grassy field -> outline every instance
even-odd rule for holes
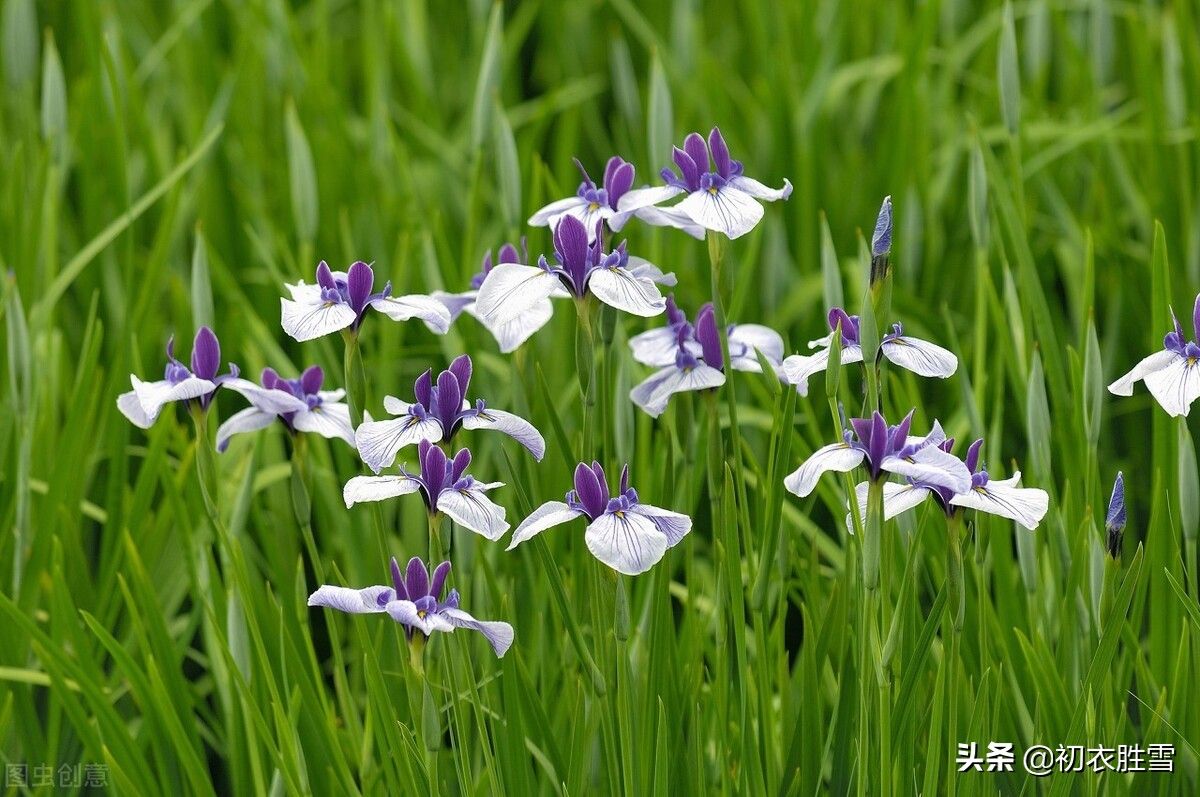
[[[1126,399],[1104,388],[1162,345],[1175,308],[1188,338],[1200,272],[1200,15],[1196,2],[812,0],[806,3],[598,0],[564,3],[207,0],[43,3],[0,1],[0,373],[0,743],[7,793],[230,794],[1087,794],[1200,794],[1200,504],[1193,422],[1168,415],[1141,385]],[[396,294],[467,291],[485,253],[526,236],[531,258],[553,254],[550,231],[525,219],[578,187],[577,156],[596,179],[614,153],[636,165],[635,185],[654,184],[687,133],[717,125],[750,177],[795,189],[742,238],[700,240],[634,219],[613,239],[678,278],[673,295],[691,319],[716,288],[725,317],[777,329],[791,355],[828,332],[827,309],[865,310],[956,353],[959,368],[946,380],[844,364],[834,385],[817,374],[806,397],[769,376],[733,371],[720,391],[677,395],[656,421],[627,398],[652,370],[632,360],[628,339],[664,322],[589,308],[590,327],[559,299],[551,321],[510,355],[468,314],[443,335],[372,312],[350,357],[337,334],[299,344],[281,330],[280,297],[325,259],[336,270],[366,260]],[[456,437],[514,529],[540,503],[563,498],[577,461],[601,460],[611,479],[625,461],[642,502],[691,516],[691,532],[644,575],[617,576],[590,555],[579,520],[512,550],[428,513],[415,496],[346,508],[342,485],[369,470],[349,444],[271,426],[214,452],[215,427],[247,404],[221,389],[203,423],[171,404],[146,432],[117,412],[131,375],[159,380],[168,336],[184,365],[203,324],[250,380],[268,365],[289,379],[313,363],[377,420],[386,394],[412,401],[414,378],[467,352],[475,363],[470,395],[529,419],[546,440],[540,463],[504,435],[466,430]],[[851,537],[843,521],[852,477],[825,476],[811,498],[787,493],[783,477],[841,433],[837,406],[857,417],[880,396],[892,424],[914,408],[914,433],[940,420],[960,454],[978,436],[993,479],[1014,473],[1049,494],[1049,511],[1034,532],[998,517],[960,511],[952,524],[933,502]],[[516,630],[503,659],[476,633],[433,634],[420,655],[388,615],[353,616],[306,605],[317,586],[389,584],[388,563],[449,547],[463,608]],[[887,194],[895,207],[887,303],[868,287],[876,211]],[[1083,772],[1030,773],[1023,754],[1037,745],[1084,748]],[[968,744],[1012,743],[1010,771],[957,771]],[[1123,471],[1129,520],[1111,558],[1105,514],[1116,472]],[[1132,771],[1129,749],[1170,744],[1172,772]],[[953,562],[960,528],[964,622],[955,630]],[[864,579],[863,557],[878,556],[879,587]]]

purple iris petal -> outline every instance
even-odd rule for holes
[[[357,261],[350,266],[347,275],[347,296],[350,307],[361,316],[368,298],[371,294],[374,282],[374,276],[372,268],[367,264],[361,261]]]
[[[969,448],[965,460],[965,464],[967,468],[971,473],[975,473],[979,466],[980,450],[983,444],[983,439],[981,438],[974,441]]]
[[[723,178],[728,179],[732,174],[732,163],[727,145],[718,127],[714,126],[710,132],[708,139],[708,145],[717,173]]]
[[[837,330],[839,322],[841,326],[842,346],[859,345],[859,320],[857,316],[850,316],[841,308],[834,307],[829,311],[827,320],[831,331]]]
[[[888,254],[891,248],[893,231],[893,224],[892,205],[890,196],[884,199],[878,214],[872,238],[872,257],[880,257]]]
[[[453,373],[457,380],[461,393],[461,397],[465,398],[469,391],[470,382],[473,371],[473,365],[470,357],[464,354],[459,356],[453,360],[449,367],[449,371]]]
[[[300,378],[300,387],[304,395],[309,395],[318,393],[322,387],[323,381],[323,369],[319,366],[311,366],[303,372]]]
[[[711,367],[723,370],[724,364],[715,317],[715,310],[710,302],[701,307],[697,314],[694,330],[694,337],[700,345],[704,361]]]
[[[673,161],[680,170],[683,185],[689,191],[699,190],[700,178],[702,168],[685,150],[675,147],[673,151]]]
[[[429,595],[436,599],[441,595],[446,580],[451,568],[451,563],[448,561],[444,561],[436,567],[433,573],[429,589]]]
[[[322,289],[336,291],[337,289],[337,284],[331,270],[326,261],[323,260],[319,262],[316,272],[316,279],[317,283]]]
[[[211,380],[215,378],[220,365],[220,347],[218,339],[209,327],[203,326],[197,332],[194,339],[191,357],[191,370],[194,375],[201,379]]]
[[[417,378],[414,384],[414,394],[417,402],[427,410],[432,410],[432,377],[431,370],[427,370]]]
[[[631,189],[635,178],[635,171],[633,165],[616,156],[610,158],[606,166],[604,181],[609,207],[615,210],[621,197]]]
[[[419,557],[414,556],[409,560],[406,570],[405,586],[410,600],[416,601],[429,595],[429,578],[427,569]]]
[[[404,600],[409,598],[405,582],[404,574],[396,558],[392,557],[390,561],[390,569],[393,587],[396,599]]]
[[[438,377],[431,408],[431,412],[441,423],[445,434],[449,434],[460,411],[462,405],[463,393],[456,376],[450,371],[443,371]]]
[[[677,306],[671,293],[666,298],[666,314],[668,326],[674,328],[687,322],[686,316]]]
[[[683,148],[697,168],[698,173],[703,173],[708,171],[709,161],[707,145],[704,138],[697,132],[692,132],[684,139]]]
[[[575,493],[580,509],[593,519],[603,514],[608,500],[607,488],[602,481],[604,475],[598,466],[594,469],[581,462],[576,468],[574,476]]]

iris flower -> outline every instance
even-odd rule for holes
[[[667,549],[679,543],[691,529],[691,518],[682,514],[641,503],[636,490],[629,485],[628,464],[622,469],[618,494],[611,498],[605,473],[598,462],[589,466],[581,462],[574,472],[574,489],[566,493],[565,502],[546,502],[523,521],[514,533],[508,551],[545,530],[583,516],[589,520],[584,539],[592,554],[601,562],[622,574],[635,575],[645,572],[662,559]]]
[[[865,466],[871,481],[881,481],[889,474],[911,479],[928,486],[945,488],[955,495],[967,492],[972,486],[972,474],[964,463],[939,447],[947,438],[936,420],[930,432],[926,437],[909,436],[912,411],[897,425],[889,426],[878,411],[870,419],[860,418],[850,419],[854,434],[847,430],[842,441],[817,450],[795,471],[785,478],[785,488],[801,498],[813,493],[820,475],[829,471],[846,473],[861,465]]]
[[[883,502],[885,519],[890,519],[918,506],[931,496],[948,516],[953,516],[959,509],[972,509],[1012,520],[1029,530],[1035,530],[1048,510],[1049,497],[1046,491],[1036,488],[1018,487],[1021,476],[1019,470],[1006,480],[994,480],[989,477],[987,470],[980,465],[979,452],[984,440],[978,439],[969,447],[964,466],[972,475],[967,489],[955,491],[945,485],[924,480],[919,476],[909,477],[903,482],[889,482],[884,485]],[[860,482],[855,490],[861,514],[867,513],[868,485]],[[938,443],[938,449],[950,456],[954,443],[953,438],[948,438]]]
[[[447,560],[438,565],[431,576],[424,563],[418,557],[412,557],[403,572],[396,559],[392,558],[390,564],[392,586],[380,585],[357,589],[324,584],[309,597],[307,605],[325,607],[352,614],[385,613],[405,627],[406,636],[411,639],[415,631],[428,637],[434,632],[452,632],[459,628],[466,628],[483,634],[498,657],[503,657],[513,642],[514,634],[511,624],[499,621],[479,621],[460,608],[460,594],[452,588],[444,600],[440,600],[451,565]]]
[[[618,210],[619,201],[632,187],[635,177],[634,166],[615,155],[606,164],[603,183],[597,187],[579,161],[575,161],[583,178],[575,196],[550,203],[535,213],[527,222],[532,226],[555,226],[564,215],[570,215],[582,222],[589,235],[589,244],[594,241],[604,222],[615,232],[620,231],[632,216],[638,216],[652,225],[676,227],[697,238],[703,238],[704,230],[684,214],[651,206],[623,212]]]
[[[445,305],[432,297],[418,294],[391,296],[391,282],[387,283],[381,291],[374,292],[374,273],[371,266],[361,261],[353,263],[347,272],[332,272],[325,261],[320,261],[316,271],[316,284],[310,285],[303,282],[287,286],[292,299],[281,298],[281,320],[284,331],[296,340],[303,342],[348,329],[356,333],[363,321],[368,308],[373,308],[395,321],[420,318],[439,335],[448,331],[451,318]]]
[[[465,472],[471,460],[471,451],[462,448],[451,459],[437,446],[423,439],[418,445],[420,473],[410,474],[402,467],[399,475],[377,476],[355,476],[344,485],[343,496],[347,509],[360,502],[379,501],[412,493],[420,493],[431,517],[444,513],[460,525],[493,541],[498,539],[510,528],[505,519],[505,509],[493,503],[486,495],[487,491],[504,485],[500,482],[485,483],[476,480]]]
[[[1125,504],[1125,490],[1122,472],[1118,472],[1116,477],[1111,495],[1106,517],[1106,547],[1111,557],[1116,559],[1120,556],[1122,536],[1127,523],[1127,512]]]
[[[656,372],[632,389],[630,397],[635,404],[653,417],[658,417],[665,410],[671,396],[681,392],[713,389],[724,384],[726,378],[713,305],[709,303],[700,307],[694,327],[668,296],[667,303],[667,326],[639,334],[630,340],[634,358],[644,364],[659,367]],[[781,337],[767,327],[755,324],[729,325],[727,332],[732,366],[736,370],[761,372],[762,368],[755,351],[761,352],[776,368],[781,363],[784,345]]]
[[[508,322],[496,326],[481,319],[476,308],[476,300],[480,287],[494,267],[492,254],[489,250],[482,260],[481,271],[472,277],[470,290],[459,293],[449,293],[437,290],[431,295],[446,306],[453,322],[464,312],[478,319],[493,335],[502,353],[511,353],[548,322],[552,316],[553,310],[549,297],[542,299]],[[524,264],[528,262],[523,239],[521,253],[513,245],[505,243],[499,250],[497,260],[498,264]],[[551,295],[566,297],[566,292],[561,290]],[[436,333],[438,327],[427,323],[431,330]]]
[[[713,127],[707,141],[697,132],[687,135],[682,148],[674,147],[673,159],[678,172],[666,167],[660,173],[667,185],[633,190],[625,194],[617,205],[620,212],[636,212],[648,207],[656,207],[681,195],[687,195],[678,204],[661,210],[686,216],[703,228],[721,233],[732,239],[739,237],[753,229],[765,214],[760,201],[774,201],[788,198],[793,190],[787,179],[781,189],[772,189],[760,182],[743,174],[743,163],[732,158],[719,128]]]
[[[331,439],[341,439],[354,446],[354,436],[347,404],[340,402],[345,390],[322,391],[323,371],[319,366],[310,366],[298,379],[283,379],[271,368],[264,369],[261,376],[261,385],[239,378],[228,380],[224,386],[239,393],[251,402],[251,406],[233,415],[218,428],[216,445],[218,451],[225,451],[233,434],[262,430],[278,418],[290,433],[309,432]]]
[[[540,461],[545,453],[545,442],[540,433],[526,420],[507,412],[487,407],[483,399],[477,399],[473,404],[466,399],[472,374],[472,361],[468,355],[461,355],[433,381],[431,371],[427,370],[416,381],[414,387],[416,403],[410,404],[388,395],[384,401],[385,410],[396,417],[388,420],[363,422],[354,433],[354,441],[364,462],[376,473],[391,465],[400,449],[422,441],[434,443],[451,441],[458,430],[492,429],[506,434],[524,446]]]
[[[785,379],[795,386],[800,395],[807,395],[809,377],[828,368],[829,350],[833,340],[833,332],[840,323],[842,344],[841,364],[862,362],[863,354],[860,342],[859,316],[849,316],[842,308],[833,308],[827,316],[831,334],[809,342],[809,347],[818,351],[811,355],[791,355],[782,362]],[[883,337],[880,344],[880,354],[895,365],[925,377],[949,378],[956,370],[958,361],[953,353],[935,344],[905,334],[902,325],[898,323],[893,325],[892,332]]]
[[[1164,337],[1164,349],[1143,359],[1129,372],[1107,387],[1114,395],[1131,396],[1136,381],[1144,381],[1150,392],[1168,414],[1172,416],[1188,416],[1191,405],[1200,395],[1200,300],[1199,294],[1195,302],[1193,314],[1193,329],[1197,340],[1187,341],[1182,328],[1172,309],[1173,330]]]
[[[506,263],[495,266],[483,281],[476,298],[476,314],[488,325],[501,325],[513,321],[540,303],[564,289],[574,298],[582,299],[590,294],[614,308],[643,317],[652,317],[665,311],[665,302],[656,283],[674,285],[674,275],[664,275],[658,268],[643,260],[628,256],[624,242],[608,254],[601,251],[602,235],[589,245],[588,233],[581,221],[566,214],[553,229],[556,264],[552,266],[543,255],[536,266]]]
[[[117,399],[117,405],[122,414],[132,423],[142,429],[148,429],[153,425],[164,407],[173,402],[193,403],[206,412],[219,387],[238,376],[238,367],[231,363],[227,374],[217,375],[220,365],[220,344],[212,330],[206,326],[200,328],[195,335],[189,368],[174,357],[174,337],[168,340],[166,347],[167,362],[163,380],[145,382],[132,374],[130,378],[133,390],[122,394]]]

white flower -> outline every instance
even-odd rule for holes
[[[319,366],[311,366],[297,379],[289,380],[281,379],[274,370],[269,368],[263,371],[260,386],[242,378],[226,381],[225,386],[250,400],[251,406],[234,414],[217,429],[216,450],[224,452],[234,434],[250,432],[265,428],[278,418],[292,432],[314,433],[330,439],[340,439],[354,446],[354,436],[348,405],[340,401],[344,396],[344,390],[322,391],[323,371]]]
[[[1164,337],[1164,350],[1152,354],[1143,359],[1129,372],[1107,387],[1114,395],[1131,396],[1136,381],[1144,381],[1150,392],[1168,414],[1174,417],[1189,415],[1191,405],[1200,397],[1200,345],[1195,341],[1187,341],[1184,337],[1182,328],[1172,311],[1174,329]],[[1200,340],[1200,294],[1194,304],[1193,325],[1197,340]]]

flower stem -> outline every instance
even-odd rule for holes
[[[575,339],[576,372],[580,387],[582,406],[582,457],[586,459],[594,454],[594,438],[596,394],[597,386],[595,339],[595,330],[592,310],[589,299],[576,299],[577,323]]]
[[[428,518],[429,544],[429,563],[431,567],[449,558],[448,546],[444,547],[441,532],[442,520],[440,514],[429,513]]]
[[[366,393],[366,381],[357,332],[348,330],[342,333],[345,343],[344,356],[344,380],[352,426],[356,428],[362,422]]]
[[[884,480],[872,478],[868,483],[868,502],[863,544],[863,576],[865,588],[869,591],[875,591],[879,585],[880,551],[884,515],[883,494]]]
[[[947,583],[948,597],[946,608],[951,617],[954,633],[961,631],[965,613],[965,593],[963,577],[962,530],[963,521],[960,512],[956,512],[947,518],[948,540]]]

